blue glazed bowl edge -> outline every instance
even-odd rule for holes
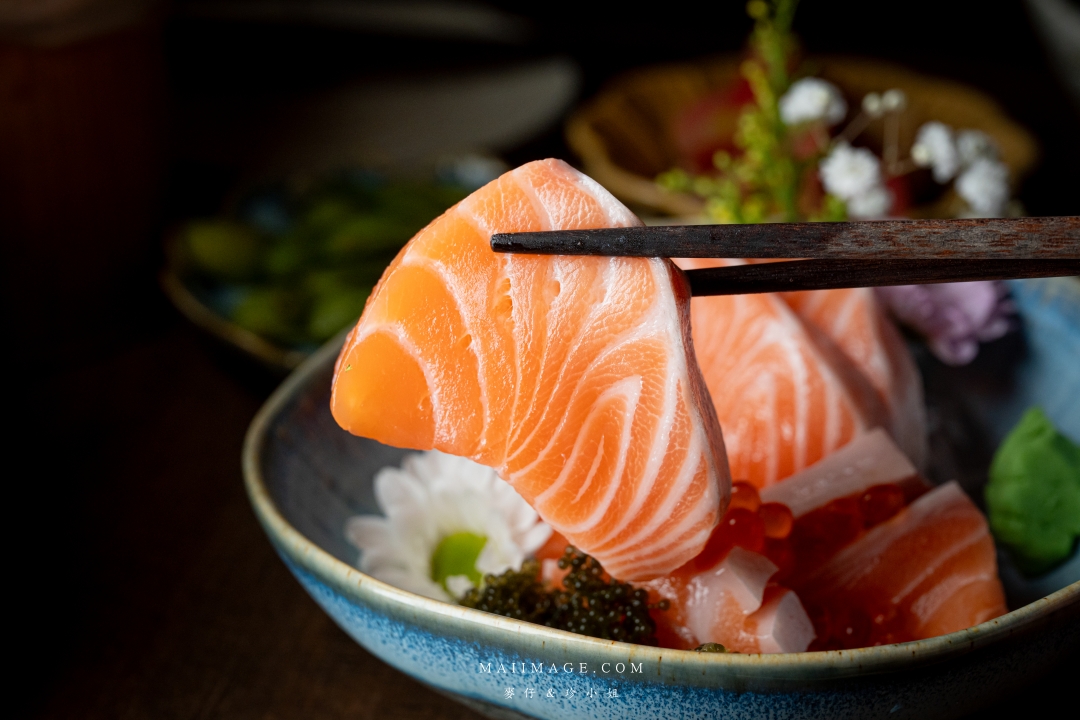
[[[332,363],[344,340],[344,335],[324,346],[295,371],[262,407],[249,428],[242,455],[246,489],[259,521],[282,556],[355,603],[422,630],[482,643],[519,655],[536,654],[578,658],[592,662],[638,659],[664,669],[665,681],[689,685],[765,691],[789,687],[793,684],[883,673],[936,664],[995,644],[1009,637],[1030,633],[1051,623],[1080,621],[1080,581],[1033,603],[975,627],[928,640],[853,650],[769,655],[707,654],[635,645],[586,637],[429,599],[392,587],[342,562],[303,536],[280,512],[263,479],[260,462],[274,418],[316,374]]]

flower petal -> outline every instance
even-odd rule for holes
[[[362,552],[377,547],[388,547],[392,545],[392,529],[388,520],[381,516],[366,515],[351,517],[346,523],[345,534],[348,541]]]
[[[497,542],[490,537],[476,560],[476,568],[483,574],[500,574],[509,569],[519,570],[524,559],[524,553],[515,543]]]
[[[394,468],[383,468],[376,476],[374,483],[375,496],[379,506],[388,517],[393,517],[397,514],[412,512],[426,507],[429,500],[427,489],[410,473]]]
[[[545,523],[540,523],[536,524],[524,534],[519,537],[518,541],[523,550],[526,554],[532,554],[541,547],[549,540],[553,533],[553,529]]]
[[[460,598],[475,587],[474,583],[465,575],[453,575],[447,577],[445,583],[450,595],[455,598]]]

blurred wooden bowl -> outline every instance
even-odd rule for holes
[[[181,233],[179,227],[166,232],[164,244],[166,263],[158,278],[161,289],[173,305],[185,318],[217,341],[228,351],[253,361],[270,372],[272,376],[283,377],[302,363],[311,353],[311,349],[289,347],[264,338],[230,320],[190,283],[191,268],[180,249]]]
[[[732,86],[739,78],[740,57],[723,57],[698,62],[647,67],[621,76],[573,113],[565,127],[567,142],[583,163],[585,171],[623,201],[643,213],[689,216],[701,214],[704,204],[697,196],[664,190],[652,180],[660,173],[681,164],[673,129],[678,118],[692,105],[716,91]],[[833,82],[843,91],[851,106],[849,120],[864,94],[895,88],[903,90],[909,99],[899,133],[900,153],[906,157],[918,127],[928,120],[937,120],[959,129],[981,129],[997,143],[1002,160],[1008,165],[1014,186],[1034,167],[1038,153],[1037,143],[1028,131],[1007,116],[993,98],[965,84],[920,74],[887,62],[849,57],[812,57],[807,62],[817,70],[814,74]],[[883,123],[875,122],[860,137],[880,146]],[[935,215],[943,210],[922,208],[919,215]],[[733,109],[730,120],[732,133],[737,112]]]

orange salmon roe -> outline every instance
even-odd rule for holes
[[[789,539],[796,556],[795,564],[797,577],[792,581],[797,585],[800,578],[806,577],[841,548],[851,543],[871,528],[891,518],[907,504],[903,489],[898,484],[879,484],[871,487],[860,493],[836,499],[821,507],[807,513],[795,520]]]
[[[737,546],[753,552],[764,554],[780,568],[778,576],[786,574],[795,566],[795,556],[787,540],[794,526],[792,513],[788,507],[780,503],[761,503],[757,490],[747,482],[733,483],[732,500],[727,511],[713,532],[703,551],[691,562],[698,571],[705,570],[721,562],[731,549]]]
[[[822,563],[840,548],[854,540],[864,531],[863,519],[857,498],[839,498],[798,518],[790,535],[790,540],[795,550],[800,573],[809,571]]]
[[[741,481],[733,484],[731,503],[702,552],[685,566],[693,572],[702,572],[720,563],[735,546],[765,555],[779,570],[770,579],[771,585],[799,588],[799,583],[841,548],[855,540],[869,529],[891,518],[910,501],[899,484],[875,485],[860,493],[836,499],[795,519],[787,506],[780,503],[762,503],[756,487]],[[809,650],[847,649],[910,640],[898,625],[895,609],[870,618],[863,609],[841,605],[825,607],[806,607],[818,635]]]
[[[808,607],[807,611],[814,625],[817,636],[808,649],[812,651],[849,649],[910,641],[914,639],[903,627],[902,619],[895,608],[890,608],[871,617],[862,609],[838,604],[832,604],[828,607]]]
[[[765,536],[764,525],[757,514],[741,507],[729,509],[713,531],[703,551],[692,561],[698,570],[707,570],[723,560],[733,547],[739,546],[754,552],[759,552],[764,548]]]
[[[795,564],[795,555],[787,539],[777,539],[767,538],[765,542],[764,555],[779,568],[777,573],[770,579],[774,582],[783,582],[793,571]]]
[[[755,486],[745,481],[735,481],[732,486],[732,491],[728,511],[739,508],[745,509],[751,512],[757,512],[761,504],[760,496]]]
[[[794,521],[792,513],[788,507],[780,503],[772,502],[762,504],[757,512],[763,523],[766,537],[773,539],[785,539],[791,532]]]
[[[870,528],[887,520],[899,512],[905,505],[905,492],[896,484],[880,484],[868,488],[859,499],[860,510],[862,514],[865,528]]]
[[[790,584],[797,589],[808,576],[836,552],[858,538],[868,530],[892,518],[910,501],[899,484],[874,485],[860,493],[835,500],[802,516],[795,521],[788,541],[794,553],[794,569]],[[834,602],[827,607],[806,607],[818,635],[809,649],[813,651],[847,649],[900,642],[911,639],[898,624],[895,608],[871,617],[862,609],[839,604]]]

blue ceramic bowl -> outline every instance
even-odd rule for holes
[[[923,641],[847,651],[771,655],[701,654],[598,640],[430,600],[388,585],[354,569],[355,554],[342,533],[348,516],[377,512],[371,481],[378,468],[399,463],[405,451],[351,436],[338,428],[329,412],[329,390],[337,343],[319,351],[284,383],[253,421],[244,450],[245,481],[255,512],[285,564],[323,609],[364,648],[396,668],[492,718],[692,718],[703,717],[838,718],[950,718],[984,707],[1032,680],[1080,645],[1080,581],[1003,616],[965,631]],[[1022,348],[1008,361],[1007,391],[975,385],[968,399],[978,407],[976,431],[993,444],[1028,405],[1039,401],[1066,434],[1080,435],[1080,283],[1068,280],[1013,283],[1024,324]],[[933,385],[933,372],[953,372],[930,364],[928,387]]]

